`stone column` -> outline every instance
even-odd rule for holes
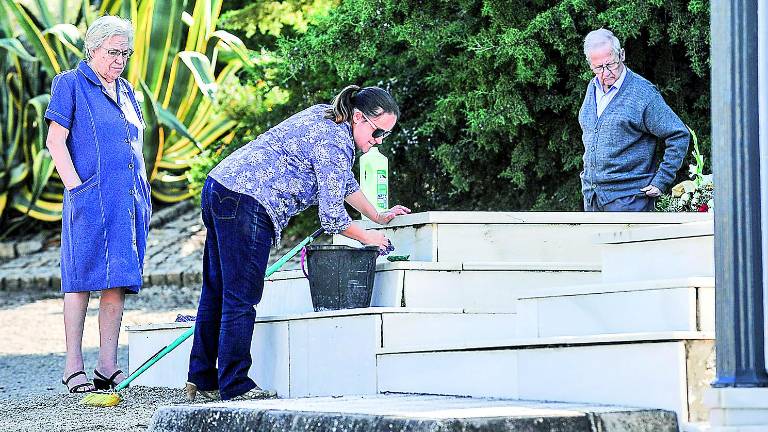
[[[762,247],[764,251],[768,251],[768,120],[768,75],[768,5],[764,0],[758,6],[758,99],[760,124],[759,129],[759,139],[761,168],[760,172],[761,178],[761,198],[762,228],[763,238]],[[763,292],[765,296],[768,289],[768,253],[763,253]],[[768,301],[764,301],[764,308],[768,308]],[[766,350],[766,357],[768,363],[768,350]]]
[[[712,120],[713,156],[716,192],[715,213],[717,378],[704,401],[710,408],[711,432],[754,432],[768,430],[768,376],[765,369],[765,350],[763,228],[768,215],[763,205],[768,194],[765,184],[767,163],[759,163],[768,153],[766,125],[760,125],[759,119],[767,120],[766,93],[768,86],[765,65],[758,65],[765,62],[768,2],[764,0],[715,0],[711,2],[712,22]]]

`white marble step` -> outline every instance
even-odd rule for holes
[[[588,335],[617,333],[684,331],[714,331],[715,307],[714,277],[700,277],[618,283],[609,283],[542,289],[521,295],[516,308],[518,316],[517,336],[526,338]]]
[[[456,263],[411,261],[390,263],[386,262],[378,263],[371,305],[377,307],[446,308],[459,309],[469,312],[514,312],[516,301],[520,293],[535,288],[545,288],[570,284],[585,284],[600,281],[599,266],[591,263],[523,262],[472,262]],[[308,282],[301,270],[276,272],[265,282],[264,295],[257,309],[258,316],[275,316],[313,312]]]
[[[424,310],[405,308],[366,308],[303,314],[280,317],[263,317],[257,319],[251,348],[253,363],[250,374],[261,387],[276,390],[281,397],[294,397],[351,394],[377,394],[376,373],[376,353],[380,348],[407,349],[428,344],[464,344],[480,342],[490,343],[515,337],[515,314],[469,314],[454,310]],[[128,327],[130,370],[135,370],[148,358],[187,330],[192,323],[170,323]],[[192,339],[190,338],[134,381],[138,385],[181,388],[186,380]]]
[[[592,237],[599,232],[612,231],[625,228],[710,220],[712,216],[704,213],[604,213],[560,212],[427,212],[398,217],[385,227],[369,222],[359,222],[365,227],[382,229],[392,241],[397,255],[408,255],[415,261],[453,262],[478,261],[543,262],[582,262],[601,263],[600,246],[593,243]],[[334,244],[345,244],[360,246],[354,241],[336,234]]]
[[[417,349],[380,349],[377,358],[378,392],[416,393],[525,399],[620,404],[674,410],[682,422],[706,421],[708,411],[702,404],[703,391],[714,378],[714,334],[705,332],[662,332],[612,335],[518,339],[496,343],[423,346]]]
[[[714,231],[713,220],[709,221],[626,229],[596,234],[593,240],[602,247],[603,282],[620,282],[640,280],[674,278],[698,276],[714,276]]]

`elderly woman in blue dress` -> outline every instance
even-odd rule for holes
[[[398,205],[380,214],[363,194],[351,170],[356,148],[365,153],[388,136],[398,119],[399,109],[393,98],[381,88],[349,86],[338,94],[331,105],[315,105],[288,118],[226,158],[210,172],[202,191],[202,215],[207,231],[204,254],[203,283],[190,359],[187,388],[188,397],[193,401],[198,394],[208,399],[252,399],[275,394],[261,390],[247,375],[252,363],[250,348],[256,314],[254,308],[261,299],[270,246],[279,242],[281,233],[291,217],[313,205],[317,205],[321,225],[327,233],[339,233],[365,244],[386,248],[389,240],[378,230],[366,230],[353,223],[344,206],[345,201],[373,221],[384,225],[396,216],[411,212],[408,208]]]
[[[132,52],[134,31],[130,22],[115,16],[104,16],[94,21],[87,31],[85,41],[86,60],[80,62],[76,68],[57,75],[52,81],[51,100],[44,117],[49,121],[47,146],[66,189],[64,193],[61,246],[61,289],[64,294],[64,319],[66,339],[66,357],[62,381],[70,392],[84,392],[113,387],[126,378],[117,363],[117,346],[126,293],[138,293],[141,287],[144,255],[151,210],[150,191],[142,155],[143,119],[132,87],[121,75]],[[92,384],[85,373],[82,352],[82,339],[89,296],[91,291],[100,291],[98,323],[100,338],[99,356]]]

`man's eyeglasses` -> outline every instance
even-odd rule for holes
[[[134,51],[130,49],[123,50],[123,51],[116,49],[105,49],[105,51],[110,58],[115,59],[119,56],[121,56],[125,59],[126,59],[130,58]]]
[[[618,70],[621,63],[620,61],[617,61],[598,66],[590,68],[595,75],[603,75],[606,71],[610,71],[614,73]]]
[[[372,126],[374,130],[372,133],[372,137],[375,139],[381,138],[383,139],[390,135],[391,131],[383,130],[385,129],[380,128],[374,123],[361,111],[360,111],[362,115],[368,123]]]

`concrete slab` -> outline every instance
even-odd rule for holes
[[[384,395],[306,398],[258,401],[225,402],[212,404],[165,407],[159,409],[153,416],[149,430],[155,432],[239,430],[258,431],[278,430],[284,432],[334,431],[338,432],[355,431],[377,432],[414,431],[451,431],[511,431],[628,432],[671,432],[679,430],[675,414],[669,411],[612,406],[479,398],[463,398],[440,396],[388,394]]]
[[[398,217],[384,227],[366,221],[362,226],[382,230],[396,248],[396,254],[410,255],[410,259],[416,261],[451,262],[472,261],[565,262],[600,264],[600,246],[593,243],[592,238],[598,233],[632,228],[693,222],[705,222],[712,219],[712,215],[701,213],[609,213],[539,212],[427,212]],[[335,234],[332,243],[358,246],[358,242]]]

